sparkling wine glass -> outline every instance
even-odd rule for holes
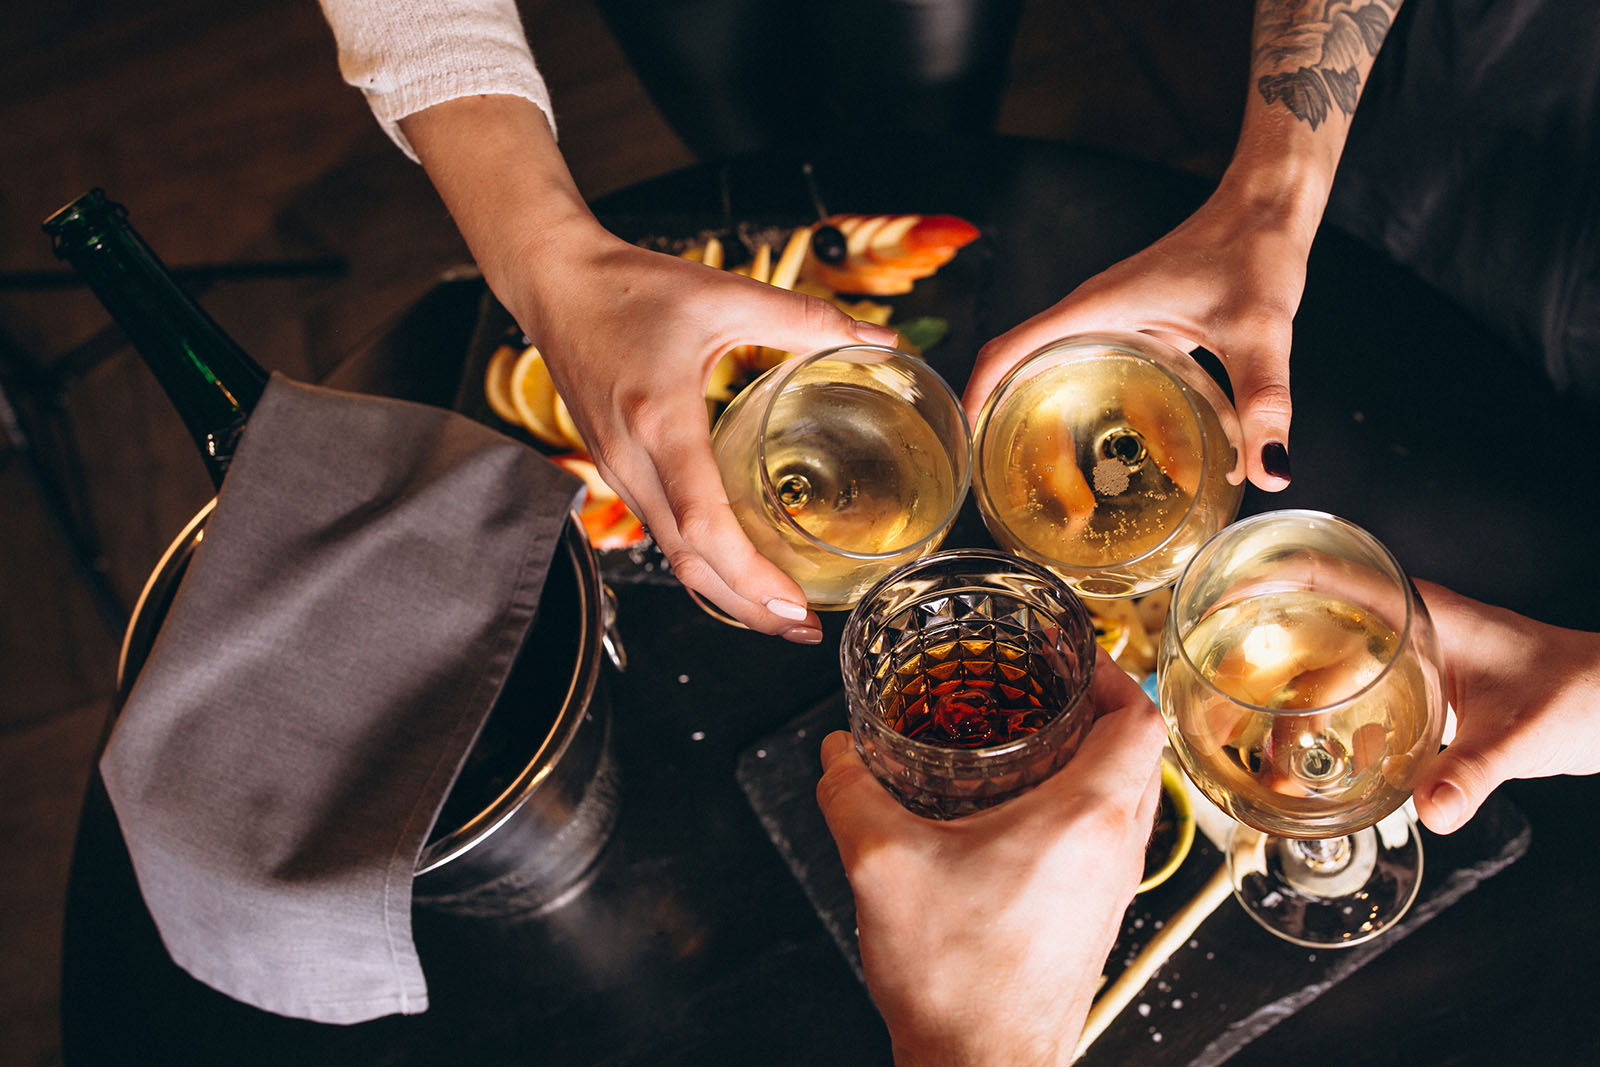
[[[1432,622],[1412,584],[1388,550],[1368,532],[1340,518],[1314,511],[1278,511],[1241,520],[1211,539],[1191,560],[1175,587],[1158,659],[1159,701],[1178,760],[1202,793],[1238,821],[1227,851],[1235,894],[1253,918],[1284,939],[1312,947],[1341,947],[1366,941],[1394,923],[1413,902],[1422,874],[1421,839],[1407,802],[1423,760],[1438,750],[1446,713],[1446,674]]]
[[[738,394],[718,419],[711,443],[733,512],[757,549],[798,582],[813,610],[848,610],[869,586],[890,571],[937,548],[957,516],[970,482],[970,435],[961,405],[947,383],[922,360],[889,347],[856,345],[826,350],[779,364]]]
[[[1072,335],[1043,347],[1014,368],[987,399],[975,427],[976,498],[985,522],[998,544],[1054,569],[1087,598],[1117,598],[1145,593],[1171,583],[1201,544],[1236,516],[1243,490],[1238,419],[1222,390],[1191,358],[1160,341],[1138,332]]]
[[[936,552],[890,573],[865,594],[847,619],[840,652],[852,733],[863,761],[907,809],[928,817],[948,819],[978,811],[1027,790],[1059,769],[1075,752],[1091,721],[1086,699],[1097,655],[1092,621],[1082,601],[1052,571],[995,550],[968,550]]]

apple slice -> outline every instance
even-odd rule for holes
[[[890,220],[891,216],[879,215],[866,216],[866,217],[847,234],[847,264],[850,260],[865,257],[876,233]]]
[[[976,239],[980,232],[974,224],[957,216],[947,215],[923,216],[917,224],[910,228],[902,238],[902,243],[909,253],[915,254],[935,249],[957,250]]]
[[[1161,471],[1172,483],[1191,496],[1198,494],[1203,475],[1203,444],[1191,410],[1174,387],[1156,392],[1129,388],[1121,398],[1125,420],[1140,436],[1146,449]]]
[[[798,278],[801,266],[809,249],[809,243],[814,227],[798,227],[791,234],[768,280],[775,287],[792,291]]]
[[[714,269],[722,269],[724,262],[724,248],[719,239],[714,236],[707,241],[700,261],[705,265]]]
[[[645,536],[642,524],[615,492],[605,483],[591,459],[584,453],[573,452],[551,457],[552,462],[579,476],[584,482],[585,490],[579,509],[579,518],[588,539],[595,548],[605,550],[627,547],[642,540]]]
[[[835,292],[881,296],[903,294],[911,291],[915,282],[926,275],[921,272],[909,272],[873,266],[856,267],[852,265],[840,270],[813,261],[811,267],[812,275],[817,282]]]
[[[623,501],[617,497],[607,501],[595,502],[591,500],[580,509],[579,518],[591,543],[597,546],[600,539],[623,519],[629,517],[629,513]]]
[[[769,244],[763,243],[757,249],[748,270],[748,276],[757,281],[765,283],[769,281],[772,271],[772,250]]]
[[[841,234],[847,238],[868,216],[857,214],[843,214],[829,217],[826,221],[840,231]]]
[[[617,494],[601,477],[596,466],[587,454],[582,452],[569,452],[550,457],[551,461],[581,478],[585,485],[587,501],[603,502],[620,499]]]
[[[891,217],[875,230],[864,251],[866,257],[875,262],[893,262],[906,256],[908,251],[904,246],[904,239],[908,231],[920,223],[923,216],[912,214]]]
[[[640,520],[624,508],[622,515],[611,525],[597,532],[590,533],[591,542],[597,550],[606,551],[626,548],[643,541],[647,535]]]

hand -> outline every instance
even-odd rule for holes
[[[1457,734],[1450,744],[1424,766],[1414,790],[1415,805],[1424,824],[1436,833],[1451,833],[1470,819],[1492,790],[1507,779],[1600,772],[1600,635],[1546,625],[1497,607],[1474,601],[1433,583],[1416,582],[1435,623],[1450,676],[1449,696],[1457,716]]]
[[[1263,490],[1278,491],[1289,485],[1287,445],[1291,414],[1289,363],[1293,318],[1303,292],[1307,257],[1316,222],[1306,223],[1290,192],[1279,198],[1225,179],[1218,191],[1188,219],[1151,246],[1085,282],[1056,305],[988,343],[980,352],[963,401],[972,420],[1004,374],[1041,346],[1071,334],[1108,330],[1144,331],[1188,353],[1201,346],[1219,357],[1228,373],[1244,438],[1243,475]]]
[[[400,124],[463,234],[491,289],[538,347],[602,476],[648,528],[679,579],[751,628],[802,643],[820,642],[820,625],[796,583],[752,547],[730,509],[711,450],[704,393],[712,369],[721,356],[743,342],[799,353],[856,342],[895,344],[895,331],[854,320],[827,302],[627,244],[604,230],[585,205],[562,159],[543,112],[521,97],[486,95],[453,99],[409,115]]]
[[[1067,767],[1030,791],[985,811],[952,821],[929,820],[906,811],[864,766],[846,732],[830,733],[822,745],[823,774],[816,793],[854,892],[861,953],[868,987],[889,1029],[897,1063],[1070,1063],[1106,959],[1138,883],[1159,794],[1159,760],[1166,733],[1159,715],[1134,682],[1101,651],[1090,696],[1099,716]]]
[[[602,476],[644,522],[680,580],[753,629],[811,643],[820,639],[819,625],[795,582],[753,547],[732,513],[710,446],[704,391],[714,365],[731,349],[746,342],[799,353],[859,342],[895,344],[894,331],[855,321],[826,301],[623,243],[596,226],[581,227],[572,239],[547,240],[539,255],[561,263],[560,285],[504,284],[509,306],[539,347]]]

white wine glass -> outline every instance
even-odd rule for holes
[[[1045,346],[1014,367],[985,401],[975,428],[976,498],[987,528],[1001,546],[1052,568],[1086,598],[1112,599],[1143,594],[1171,583],[1201,544],[1235,517],[1242,497],[1241,433],[1236,413],[1217,383],[1189,356],[1146,334],[1109,332],[1068,336]]]
[[[1276,511],[1238,521],[1205,544],[1189,563],[1175,586],[1158,658],[1159,701],[1179,763],[1204,795],[1238,821],[1227,849],[1235,895],[1251,916],[1279,937],[1315,948],[1360,944],[1393,925],[1414,900],[1423,874],[1421,837],[1408,802],[1422,763],[1439,748],[1446,715],[1446,674],[1433,625],[1420,597],[1392,554],[1371,534],[1346,520],[1315,511]]]
[[[938,548],[959,513],[971,479],[971,437],[961,404],[947,382],[922,360],[896,349],[871,344],[833,348],[779,363],[738,394],[721,415],[712,431],[712,446],[731,508],[756,548],[799,584],[811,609],[847,610],[879,577]]]

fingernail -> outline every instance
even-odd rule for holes
[[[820,630],[809,627],[793,627],[781,633],[785,639],[794,643],[806,645],[815,645],[820,643],[823,636]]]
[[[1466,806],[1466,797],[1456,785],[1448,781],[1444,781],[1435,787],[1430,797],[1430,802],[1439,814],[1445,826],[1453,827],[1457,825],[1463,816]]]
[[[805,606],[778,598],[771,598],[766,601],[764,606],[773,614],[791,621],[803,621],[807,618],[808,610]]]
[[[851,329],[858,339],[868,343],[890,346],[896,345],[899,340],[898,332],[885,326],[859,320],[855,320]]]
[[[1291,477],[1289,459],[1286,447],[1283,443],[1274,441],[1267,444],[1263,447],[1261,455],[1262,465],[1267,474],[1289,481]]]

